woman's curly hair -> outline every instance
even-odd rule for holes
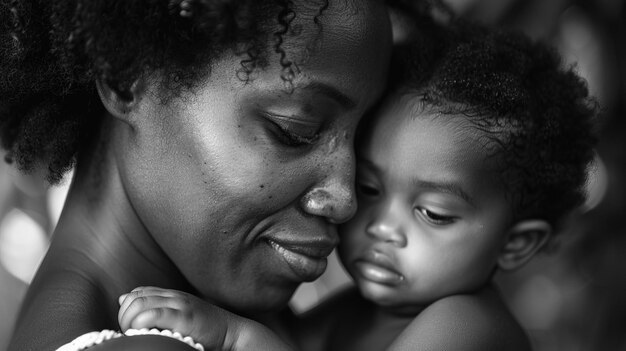
[[[0,0],[0,139],[9,161],[15,161],[20,168],[27,171],[35,167],[48,167],[47,178],[52,183],[57,182],[72,165],[84,141],[92,137],[103,108],[98,98],[94,83],[98,78],[122,93],[127,91],[135,80],[143,74],[157,70],[163,73],[165,85],[174,89],[191,86],[207,73],[213,60],[227,50],[234,50],[241,58],[240,78],[246,80],[255,69],[266,67],[269,52],[279,53],[283,71],[280,77],[289,82],[298,66],[288,58],[282,47],[284,37],[298,34],[292,23],[295,17],[292,0],[84,0]],[[328,6],[328,0],[315,0],[320,10],[313,20],[319,25],[318,18]]]
[[[495,29],[457,20],[446,26],[430,23],[414,43],[396,49],[390,81],[396,93],[416,95],[420,106],[445,115],[463,115],[481,133],[483,144],[491,157],[495,158],[516,218],[544,218],[557,228],[564,216],[584,201],[588,168],[594,156],[595,138],[592,131],[599,104],[589,96],[586,84],[571,68],[564,67],[560,57],[553,49],[522,34]]]

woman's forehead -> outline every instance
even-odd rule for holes
[[[289,50],[300,49],[310,50],[315,47],[310,45],[302,47],[303,41],[314,41],[313,45],[318,44],[322,41],[331,41],[340,37],[357,42],[370,35],[380,32],[391,35],[391,27],[386,9],[382,2],[371,0],[360,0],[358,5],[352,0],[330,0],[326,3],[325,1],[295,1],[292,13],[288,15],[280,13],[274,24],[276,30],[278,30],[270,40],[275,40],[277,35],[281,34],[281,30],[285,31],[282,45]],[[289,28],[285,28],[287,23]]]

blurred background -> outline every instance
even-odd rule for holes
[[[591,93],[600,101],[603,111],[600,121],[600,143],[597,150],[598,159],[589,188],[589,201],[572,219],[557,247],[541,255],[519,271],[500,275],[496,278],[512,310],[529,333],[536,351],[626,350],[626,236],[626,0],[444,0],[457,14],[483,22],[522,30],[532,37],[551,42],[588,82]],[[22,175],[4,162],[0,162],[0,350],[5,350],[18,309],[28,285],[45,252],[69,186],[71,174],[59,185],[49,189],[38,174]],[[302,285],[292,300],[292,307],[299,312],[308,309],[326,295],[351,283],[333,255],[326,273],[316,282]]]

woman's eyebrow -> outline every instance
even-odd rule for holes
[[[309,82],[299,88],[317,95],[318,94],[323,95],[332,100],[336,101],[340,106],[346,110],[349,110],[355,108],[357,104],[356,101],[336,88],[332,86],[325,83],[319,82]]]

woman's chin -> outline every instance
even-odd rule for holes
[[[276,289],[265,288],[264,291],[246,291],[246,296],[242,296],[236,299],[221,303],[217,303],[221,307],[241,315],[250,317],[251,316],[269,314],[277,312],[285,308],[293,295],[298,285],[294,284],[294,288]]]

